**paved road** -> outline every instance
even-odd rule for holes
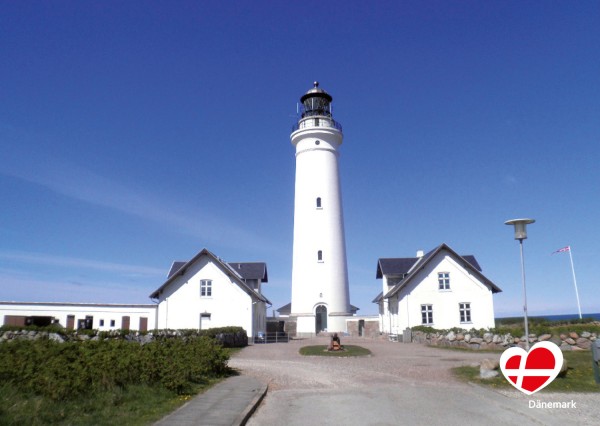
[[[242,370],[245,374],[269,383],[269,390],[261,405],[249,421],[247,425],[304,425],[308,424],[333,425],[436,425],[462,425],[557,424],[598,425],[600,417],[600,396],[596,394],[537,394],[529,397],[515,390],[500,392],[456,381],[450,371],[451,367],[461,365],[478,365],[483,358],[495,356],[489,353],[451,351],[414,344],[403,344],[371,339],[345,339],[342,344],[357,344],[369,348],[374,356],[363,358],[302,357],[297,352],[304,345],[328,343],[326,337],[307,340],[293,341],[287,344],[256,345],[244,349],[229,362],[231,366]],[[563,409],[529,408],[529,400],[535,401],[576,402],[576,408]]]

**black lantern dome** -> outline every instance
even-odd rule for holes
[[[332,96],[328,94],[325,90],[319,88],[319,84],[316,80],[314,83],[314,87],[308,91],[300,99],[303,106],[302,118],[310,116],[322,116],[331,117],[331,108]]]

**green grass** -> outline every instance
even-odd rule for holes
[[[202,385],[196,385],[193,390],[194,394],[179,395],[160,386],[136,385],[129,386],[125,389],[117,388],[113,390],[94,394],[88,397],[84,397],[58,402],[45,397],[20,393],[8,384],[0,384],[0,425],[78,425],[84,426],[88,425],[111,426],[116,424],[137,425],[145,425],[153,423],[176,409],[197,394],[202,392],[221,380],[212,380]]]
[[[349,345],[345,345],[344,350],[340,351],[327,351],[327,345],[316,345],[314,346],[307,346],[300,348],[300,354],[307,356],[323,356],[346,357],[368,356],[371,355],[371,351],[361,346]]]
[[[600,385],[596,384],[593,376],[592,363],[592,357],[590,352],[587,351],[583,352],[563,352],[564,357],[567,361],[568,369],[565,377],[558,377],[540,392],[593,392],[600,393]],[[462,366],[451,369],[456,377],[462,380],[494,388],[511,389],[514,388],[501,373],[497,377],[490,379],[479,379],[479,367]]]

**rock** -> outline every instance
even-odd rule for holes
[[[492,333],[485,333],[484,332],[483,339],[486,343],[490,343],[492,341],[493,335]]]
[[[538,340],[541,341],[546,341],[550,339],[551,339],[552,335],[550,334],[544,334],[540,336],[539,336]]]
[[[590,332],[585,331],[581,333],[581,337],[584,338],[588,339],[592,336]]]
[[[55,333],[51,333],[48,335],[48,339],[51,340],[61,343],[64,343],[64,340],[59,334]]]
[[[568,351],[572,350],[572,346],[565,342],[564,342],[560,345],[560,349],[563,351]]]
[[[471,334],[468,333],[464,335],[464,341],[468,343],[469,343],[471,338]]]
[[[561,333],[559,337],[560,337],[561,340],[565,340],[567,337],[567,335],[563,333]]]
[[[568,338],[563,341],[567,343],[570,345],[575,345],[576,343],[576,341],[571,338]]]
[[[584,351],[587,350],[580,347],[576,346],[571,346],[571,350],[574,351]]]
[[[587,339],[582,337],[576,340],[576,346],[582,349],[590,349],[591,347],[591,341]]]
[[[81,334],[77,335],[77,338],[82,341],[86,341],[90,339],[90,336],[85,334]]]
[[[480,338],[475,337],[470,339],[470,343],[479,344],[480,344],[484,341],[482,340],[484,339]]]
[[[495,359],[490,359],[486,358],[481,361],[480,365],[480,369],[491,370],[497,370],[499,367],[499,361]]]
[[[568,369],[568,364],[566,359],[564,357],[563,359],[563,363],[561,367],[559,374],[558,372],[558,377],[564,377],[567,375]]]
[[[451,342],[455,340],[456,340],[456,336],[454,332],[452,331],[451,331],[446,335],[446,339]]]
[[[472,349],[476,350],[480,348],[480,345],[476,343],[469,343],[469,347]]]
[[[502,343],[502,337],[496,334],[495,334],[492,339],[492,342],[497,344]]]
[[[577,333],[573,331],[574,332],[570,332],[569,335],[572,339],[578,339],[579,337],[578,333]]]
[[[520,343],[521,339],[518,337],[514,337],[513,342],[514,343],[518,343],[516,344]]]
[[[462,341],[466,338],[465,337],[462,333],[458,333],[456,336],[456,340],[458,341]]]

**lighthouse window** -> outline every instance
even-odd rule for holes
[[[320,143],[319,139],[318,141],[317,139],[315,142],[315,145],[319,145]]]
[[[317,257],[319,262],[322,262],[323,260],[323,255],[322,250],[319,250],[317,253]]]
[[[320,209],[321,208],[322,208],[321,198],[319,197],[317,197],[316,200],[316,208]]]

